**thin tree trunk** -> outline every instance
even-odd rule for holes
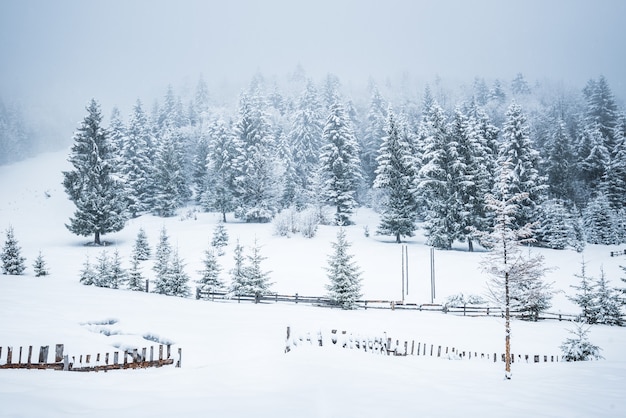
[[[401,237],[399,232],[397,232],[396,235],[396,243],[401,243]]]
[[[471,238],[468,238],[468,250],[469,252],[473,252],[474,251],[473,242]]]
[[[511,376],[510,341],[511,332],[510,327],[510,306],[509,283],[509,274],[507,271],[505,274],[505,378],[510,380]]]
[[[223,218],[223,222],[226,223],[226,211],[222,211]]]
[[[99,245],[101,244],[100,237],[100,231],[95,231],[94,242],[95,245]]]

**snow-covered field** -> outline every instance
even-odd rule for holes
[[[117,417],[170,416],[263,417],[474,416],[595,417],[622,416],[626,406],[626,328],[593,326],[589,338],[603,349],[605,360],[579,363],[512,364],[513,380],[504,381],[504,363],[481,360],[452,360],[420,356],[404,357],[385,356],[334,347],[299,346],[284,354],[286,329],[289,325],[296,337],[336,329],[364,336],[388,335],[393,338],[487,353],[503,352],[505,326],[500,318],[471,318],[424,312],[377,310],[346,311],[287,304],[264,304],[211,302],[83,286],[77,277],[87,254],[93,261],[103,249],[83,245],[91,239],[74,236],[64,226],[74,209],[60,185],[67,152],[56,152],[0,168],[0,224],[2,243],[5,229],[12,225],[29,267],[24,276],[0,276],[0,347],[65,344],[65,352],[72,355],[112,352],[121,347],[145,347],[153,343],[143,338],[149,334],[182,349],[182,367],[86,373],[28,370],[0,370],[0,417]],[[231,217],[226,225],[230,238],[227,254],[219,259],[224,280],[232,262],[232,248],[237,237],[248,249],[256,237],[266,258],[263,268],[272,272],[273,290],[283,294],[324,295],[327,281],[324,269],[336,234],[335,227],[320,227],[315,239],[274,237],[272,225],[237,224]],[[356,261],[362,269],[364,299],[401,299],[401,248],[389,238],[364,234],[364,226],[375,232],[378,218],[374,212],[360,208],[347,232]],[[165,219],[147,216],[132,220],[122,232],[104,236],[127,262],[138,229],[143,226],[153,248],[163,225],[184,259],[187,273],[195,279],[219,215],[201,213]],[[486,279],[479,269],[481,253],[468,253],[461,244],[454,251],[435,251],[437,303],[454,293],[483,294]],[[532,323],[513,321],[512,353],[557,355],[571,323],[554,321]],[[577,309],[564,295],[571,292],[583,256],[573,251],[543,250],[548,265],[556,268],[547,277],[559,291],[550,312],[577,313]],[[406,301],[430,303],[429,249],[420,234],[408,241],[410,291]],[[609,252],[622,247],[588,246],[583,254],[589,275],[598,275],[602,266],[613,286],[619,286],[626,257],[609,257]],[[51,271],[50,277],[34,278],[31,266],[40,249]],[[97,324],[115,318],[113,325]]]

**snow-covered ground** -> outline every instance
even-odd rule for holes
[[[127,347],[149,347],[148,335],[182,348],[182,367],[86,373],[28,370],[0,370],[0,417],[117,417],[200,416],[236,417],[259,416],[337,417],[394,416],[478,416],[595,417],[622,416],[626,406],[626,328],[593,326],[589,337],[602,348],[605,360],[579,363],[513,363],[513,380],[504,381],[504,363],[481,360],[453,360],[420,356],[394,357],[338,348],[329,343],[322,347],[303,344],[284,354],[286,327],[290,326],[295,337],[338,329],[369,338],[386,334],[393,338],[486,353],[504,352],[504,324],[500,318],[471,318],[424,312],[377,310],[344,311],[302,305],[213,302],[83,286],[77,277],[87,254],[93,261],[103,249],[83,245],[91,239],[74,236],[64,226],[74,209],[60,185],[67,152],[56,152],[0,168],[0,240],[4,243],[4,230],[12,225],[29,267],[24,276],[0,276],[0,347],[65,344],[65,352],[71,355],[104,353]],[[324,295],[327,281],[324,269],[337,229],[321,226],[315,239],[274,237],[272,224],[254,225],[235,222],[231,217],[226,225],[231,240],[225,256],[219,258],[226,281],[236,238],[249,248],[256,237],[266,258],[263,268],[272,272],[273,290],[283,294]],[[364,299],[401,299],[401,248],[389,238],[364,234],[364,226],[375,232],[378,218],[374,212],[361,208],[355,216],[356,224],[347,228],[352,253],[362,270]],[[143,226],[153,248],[163,225],[184,259],[187,273],[195,280],[219,215],[199,212],[187,219],[184,215],[168,219],[146,216],[130,221],[124,231],[104,236],[127,262],[138,229]],[[461,244],[453,251],[435,251],[437,303],[455,293],[484,294],[486,277],[480,272],[481,252],[468,253]],[[513,321],[512,352],[522,354],[557,355],[571,323],[554,321],[535,323]],[[542,250],[548,266],[556,267],[547,277],[559,291],[550,312],[577,313],[576,307],[567,299],[583,256],[573,251]],[[409,241],[409,302],[430,303],[429,249],[420,234]],[[614,287],[620,284],[626,257],[609,257],[609,252],[622,247],[588,246],[583,254],[589,275],[599,275],[601,266]],[[52,273],[49,277],[35,278],[31,266],[40,249]],[[115,324],[101,325],[114,318]],[[5,362],[6,348],[0,361]]]

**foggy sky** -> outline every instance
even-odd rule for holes
[[[201,73],[210,86],[227,80],[245,86],[254,73],[285,75],[300,64],[308,75],[318,79],[330,72],[338,75],[342,81],[364,83],[370,76],[376,79],[408,73],[429,80],[436,76],[472,81],[475,76],[510,80],[520,71],[529,80],[544,78],[566,81],[582,88],[587,80],[604,74],[617,97],[626,98],[626,30],[623,22],[626,15],[626,2],[619,0],[525,0],[521,1],[471,0],[424,1],[408,0],[266,0],[178,1],[152,0],[0,0],[0,97],[16,99],[28,104],[65,110],[82,119],[87,101],[93,97],[101,101],[105,113],[114,105],[129,106],[138,98],[149,100],[162,96],[168,84],[176,85],[188,78],[194,86]]]

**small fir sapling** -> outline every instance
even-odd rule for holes
[[[219,256],[225,255],[224,247],[228,245],[229,237],[226,229],[223,222],[220,221],[216,226],[213,232],[213,236],[212,238],[211,245],[216,248],[217,254]]]
[[[217,260],[217,258],[213,249],[209,249],[205,251],[205,256],[203,263],[204,268],[200,271],[201,277],[199,281],[198,280],[199,288],[203,291],[210,292],[214,292],[223,288],[224,284],[220,279],[219,275],[222,270]]]
[[[597,322],[597,314],[594,299],[593,286],[590,279],[586,274],[586,264],[583,257],[581,264],[581,273],[574,276],[580,279],[579,286],[572,285],[571,287],[577,290],[577,293],[573,296],[568,296],[568,299],[575,303],[580,307],[582,311],[578,318],[588,324],[593,324]]]
[[[39,253],[33,264],[33,268],[35,275],[35,277],[39,277],[48,275],[50,274],[48,269],[44,258],[41,251],[39,251]]]
[[[128,280],[128,272],[122,266],[121,258],[117,249],[114,252],[113,257],[110,261],[109,272],[109,287],[114,289],[118,289],[125,285]]]
[[[95,271],[89,260],[89,256],[86,256],[85,262],[83,263],[83,267],[80,273],[80,277],[79,281],[85,285],[95,285],[96,283],[97,276]]]
[[[21,257],[21,249],[14,235],[14,231],[11,225],[6,231],[6,238],[2,252],[1,251],[0,256],[2,263],[2,273],[6,275],[22,275],[25,269],[25,257]]]
[[[99,287],[111,287],[110,274],[111,264],[107,250],[103,250],[97,259],[97,264],[95,267],[95,272],[96,276],[95,279],[94,284]]]
[[[594,284],[595,292],[595,299],[597,319],[597,323],[603,324],[620,326],[623,325],[621,310],[622,301],[618,292],[613,288],[609,286],[603,267],[602,269],[599,277]]]
[[[140,261],[136,252],[133,251],[131,258],[131,267],[128,273],[128,282],[127,284],[129,289],[135,291],[145,291],[145,279],[142,272],[140,265]]]
[[[337,235],[337,241],[332,243],[333,253],[328,257],[327,276],[330,282],[326,287],[328,291],[331,300],[343,309],[356,309],[356,302],[361,295],[361,272],[354,260],[354,256],[348,253],[348,249],[352,245],[347,241],[345,229],[341,227]]]
[[[575,336],[572,338],[567,338],[563,344],[560,347],[563,353],[563,360],[570,362],[573,361],[585,361],[594,359],[598,360],[604,358],[599,354],[602,349],[591,343],[588,338],[588,335],[590,327],[585,327],[585,324],[582,320],[575,323],[575,329],[567,331]]]
[[[151,251],[145,231],[143,228],[140,228],[137,235],[134,245],[133,250],[136,254],[138,261],[144,261],[149,259],[151,255]]]

